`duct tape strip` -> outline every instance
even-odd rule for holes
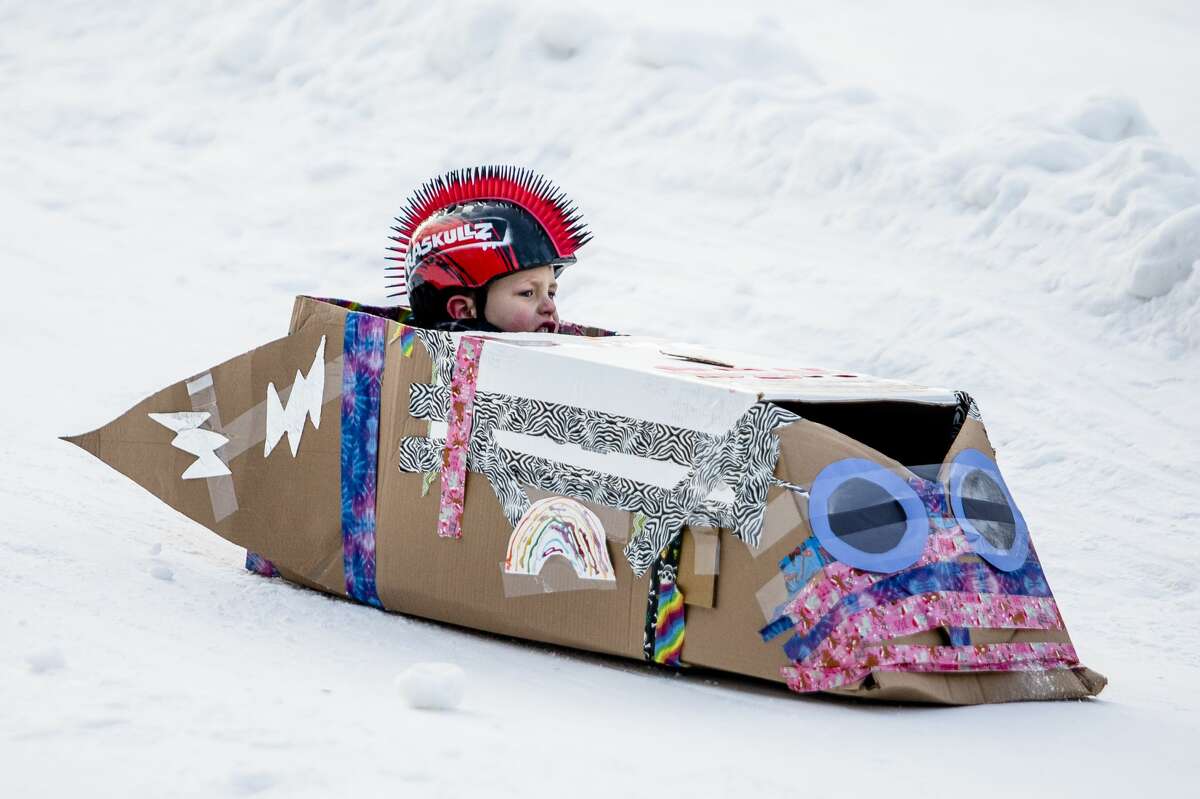
[[[709,576],[719,574],[720,544],[719,529],[693,526],[690,529],[694,546],[694,559],[693,570],[696,575]]]
[[[538,574],[515,573],[507,570],[505,562],[500,563],[503,590],[505,598],[512,598],[550,593],[567,592],[585,590],[615,590],[618,583],[614,580],[580,578],[566,563],[552,562],[544,566]]]
[[[786,576],[781,573],[777,573],[755,593],[755,597],[764,618],[768,622],[773,622],[782,617],[791,598],[788,593]]]
[[[352,312],[347,314],[344,327],[341,417],[341,491],[343,550],[346,593],[352,598],[371,605],[381,606],[375,583],[375,513],[380,397],[388,320],[367,314]]]
[[[677,586],[683,593],[686,605],[711,609],[715,606],[716,584],[716,574],[718,554],[718,530],[714,529],[688,526],[681,538],[681,557],[676,580]]]
[[[681,658],[685,634],[685,610],[683,594],[676,581],[682,549],[680,540],[676,538],[652,564],[644,636],[643,653],[647,660],[675,667],[682,666]]]
[[[263,400],[224,426],[222,433],[231,440],[222,448],[222,457],[230,461],[252,448],[263,444],[266,438],[267,400]],[[322,404],[327,403],[341,396],[343,387],[344,355],[325,362],[323,383]],[[288,385],[276,393],[282,403],[289,403],[292,386]]]
[[[461,522],[474,408],[474,401],[479,362],[483,346],[483,339],[465,335],[459,342],[455,368],[451,382],[450,410],[441,473],[441,489],[438,528],[439,537],[461,539]]]
[[[211,373],[206,373],[186,383],[192,410],[199,412],[207,412],[209,429],[228,437],[223,428]],[[207,477],[206,481],[215,522],[220,522],[236,511],[238,506],[232,473],[222,475]],[[228,472],[228,464],[233,456],[225,451],[228,447],[222,446],[214,449],[214,454],[225,466]]]
[[[804,522],[799,509],[797,500],[790,491],[782,491],[767,503],[760,535],[758,546],[749,548],[752,555],[756,558]]]

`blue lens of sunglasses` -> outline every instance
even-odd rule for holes
[[[972,549],[993,566],[1003,571],[1016,571],[1026,562],[1029,549],[1029,534],[1027,524],[1012,497],[995,462],[978,449],[966,449],[956,456],[951,465],[948,485],[951,508]]]
[[[808,506],[811,527],[822,547],[839,561],[858,569],[881,573],[892,573],[908,567],[921,558],[930,530],[929,516],[919,496],[903,477],[867,459],[849,458],[830,463],[818,474],[811,487]]]

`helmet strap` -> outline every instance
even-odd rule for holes
[[[474,295],[476,314],[476,318],[481,321],[490,322],[486,317],[486,310],[487,298],[489,291],[489,285],[484,285],[474,290]]]

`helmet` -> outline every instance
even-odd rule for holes
[[[418,317],[437,311],[417,306],[436,303],[449,289],[479,290],[503,275],[546,265],[555,267],[556,275],[562,267],[575,262],[574,252],[592,237],[571,201],[552,182],[528,169],[506,166],[481,166],[447,172],[425,183],[411,196],[397,218],[388,260],[401,262],[386,269],[396,281],[387,288],[400,290],[389,296],[407,295]]]

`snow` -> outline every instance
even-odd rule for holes
[[[153,564],[149,570],[150,575],[165,582],[173,581],[174,577],[174,572],[170,567],[163,564]]]
[[[0,793],[7,795],[307,796],[354,789],[434,795],[612,795],[664,784],[698,796],[838,790],[849,775],[864,794],[915,784],[942,795],[969,783],[977,795],[1174,793],[1200,778],[1194,751],[1200,705],[1200,420],[1200,109],[1193,100],[1200,15],[1188,2],[944,4],[849,2],[816,7],[766,0],[754,11],[715,2],[564,4],[509,2],[273,2],[246,3],[6,4],[0,7],[0,215],[7,225],[0,252],[10,297],[0,321],[7,375],[0,398],[0,598]],[[597,234],[561,282],[566,319],[967,391],[977,399],[1083,661],[1112,679],[1099,701],[940,710],[868,706],[793,696],[724,674],[684,674],[496,638],[371,610],[244,572],[241,551],[184,519],[58,436],[96,428],[153,391],[283,334],[294,293],[382,300],[387,227],[408,191],[438,170],[489,161],[527,164],[548,173],[576,199]],[[470,682],[455,713],[412,709],[393,685],[396,673],[429,662],[457,664]]]
[[[418,709],[439,710],[453,710],[461,704],[466,688],[467,676],[460,666],[452,663],[417,663],[410,666],[396,677],[396,686],[410,707]]]
[[[51,647],[30,653],[24,657],[30,671],[35,674],[43,674],[63,669],[66,665],[65,659],[61,651],[55,647]]]

